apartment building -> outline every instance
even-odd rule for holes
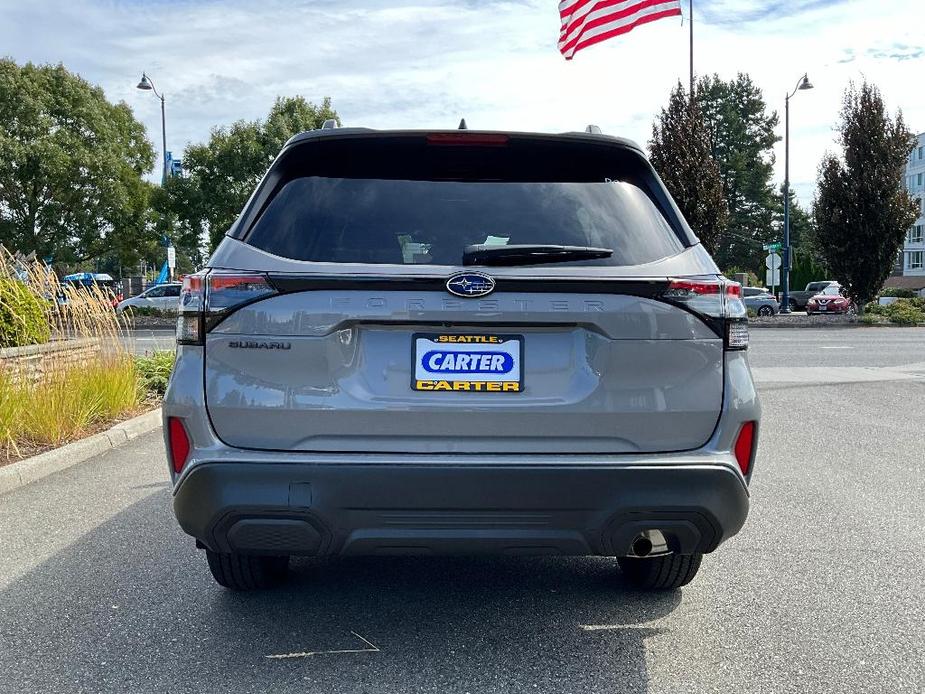
[[[902,253],[902,272],[903,276],[925,277],[925,132],[917,136],[916,146],[910,154],[905,173],[905,184],[907,189],[913,197],[917,199],[919,207],[919,215],[907,233]]]

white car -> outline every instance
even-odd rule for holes
[[[116,310],[121,313],[128,308],[145,308],[176,312],[178,308],[180,292],[182,285],[178,283],[170,283],[155,286],[138,295],[125,300],[119,303]]]

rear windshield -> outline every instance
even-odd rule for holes
[[[654,261],[683,251],[684,245],[645,191],[632,183],[617,181],[583,182],[496,182],[397,180],[321,177],[292,178],[279,190],[245,239],[249,244],[276,255],[297,260],[348,263],[460,265],[467,245],[546,244],[612,248],[612,257],[569,264],[596,265],[635,265]]]

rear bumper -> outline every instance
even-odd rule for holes
[[[749,506],[747,486],[731,460],[673,462],[664,459],[628,464],[476,464],[389,462],[290,463],[261,461],[236,462],[225,459],[221,461],[194,464],[178,481],[173,507],[182,528],[212,551],[306,555],[445,554],[505,553],[625,556],[634,537],[645,529],[661,529],[674,552],[709,552],[741,529]]]

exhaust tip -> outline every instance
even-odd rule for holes
[[[662,532],[656,529],[650,529],[642,532],[635,537],[632,542],[630,548],[630,556],[643,557],[662,555],[670,553],[667,540]]]
[[[647,556],[652,552],[653,546],[651,540],[643,536],[639,536],[632,542],[632,550],[633,554],[639,557],[643,557]]]

